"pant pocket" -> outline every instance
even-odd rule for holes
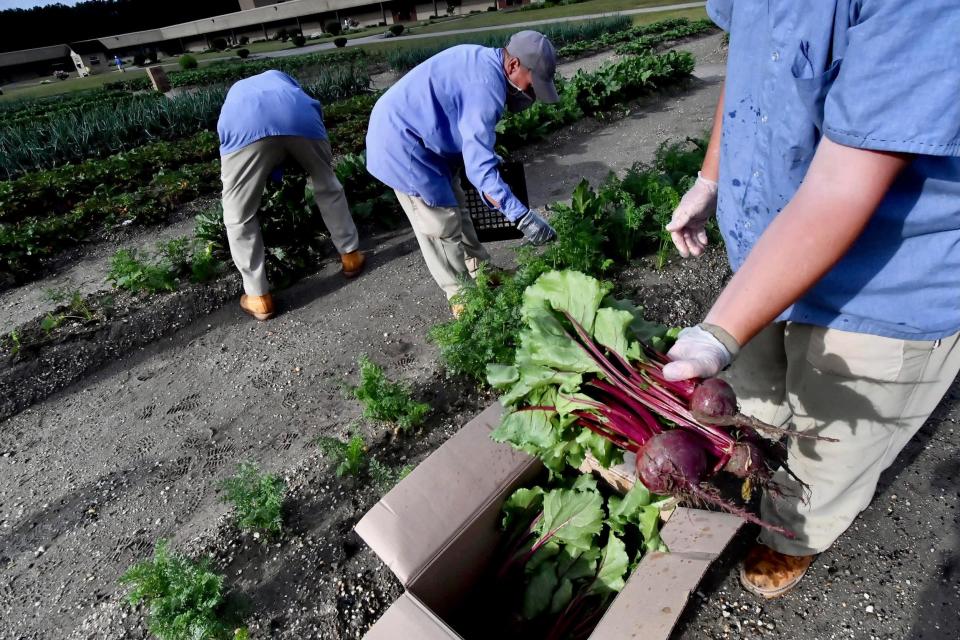
[[[840,377],[865,379],[891,383],[899,379],[908,359],[912,362],[919,356],[925,357],[934,343],[916,342],[814,326],[810,331],[810,336],[805,358],[809,364],[821,372]]]

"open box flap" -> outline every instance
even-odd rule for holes
[[[591,635],[591,640],[625,640],[639,638],[647,640],[665,640],[669,637],[691,594],[712,562],[718,557],[742,525],[742,520],[730,514],[678,507],[660,533],[670,549],[669,553],[656,552],[645,555],[639,565]]]
[[[541,468],[538,460],[503,444],[494,443],[489,434],[498,425],[504,409],[496,402],[471,421],[419,465],[371,509],[355,527],[356,531],[407,588],[481,513],[488,510],[491,501],[502,502],[506,490],[516,485],[518,478],[535,472]]]
[[[414,596],[409,593],[403,593],[387,610],[376,623],[364,636],[364,640],[396,640],[400,639],[419,640],[460,640],[460,636],[439,619],[424,605]]]

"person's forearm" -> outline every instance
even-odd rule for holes
[[[709,141],[704,160],[701,169],[701,175],[706,178],[715,182],[718,181],[719,173],[720,146],[724,107],[724,103],[725,81],[720,85],[720,94],[714,115],[713,124]]]
[[[764,232],[741,267],[725,288],[704,321],[722,327],[743,345],[799,298],[834,266],[855,242],[896,177],[910,160],[909,156],[856,149],[836,144],[823,138],[801,186],[794,197]]]

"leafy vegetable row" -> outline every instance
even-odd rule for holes
[[[0,223],[15,222],[29,216],[44,217],[68,211],[79,202],[92,195],[94,191],[111,193],[149,179],[154,173],[175,168],[180,165],[218,157],[218,140],[214,131],[203,131],[182,140],[155,142],[99,159],[92,159],[46,170],[33,171],[13,180],[0,181]],[[369,113],[379,94],[365,94],[334,102],[325,108],[325,120],[336,156],[362,152]]]
[[[582,41],[590,41],[611,33],[624,32],[630,29],[632,22],[628,16],[618,16],[575,23],[561,23],[538,25],[537,30],[546,35],[558,49],[570,43]],[[491,47],[503,47],[508,39],[506,32],[499,32],[491,35],[475,34],[446,40],[440,43],[419,48],[397,48],[387,53],[386,57],[388,66],[395,71],[401,73],[406,72],[432,56],[449,47],[460,44],[475,44]]]
[[[648,54],[628,57],[618,62],[605,64],[593,72],[578,71],[571,80],[558,83],[559,102],[554,104],[537,103],[523,112],[511,114],[500,121],[497,126],[498,142],[508,148],[514,148],[526,143],[542,138],[550,132],[587,115],[595,114],[688,77],[694,67],[693,55],[685,52],[672,51],[659,55]]]
[[[649,48],[667,41],[704,33],[717,27],[709,20],[705,19],[692,22],[685,18],[675,18],[644,25],[635,26],[625,30],[607,32],[594,39],[575,41],[559,48],[557,54],[561,57],[573,57],[605,49],[623,43],[631,43],[635,41],[643,40],[647,42]]]
[[[159,173],[146,185],[133,192],[113,195],[108,193],[96,194],[79,203],[66,213],[43,217],[27,217],[14,224],[0,224],[0,274],[18,283],[28,281],[36,277],[49,259],[86,238],[92,229],[105,225],[113,225],[156,222],[164,218],[177,207],[217,188],[219,184],[219,159],[182,166],[178,169]]]
[[[273,58],[221,61],[216,61],[203,68],[187,70],[172,70],[167,74],[172,87],[199,86],[228,83],[272,69],[278,69],[305,81],[308,73],[315,73],[318,68],[327,68],[339,66],[370,66],[372,56],[362,49],[347,49]],[[104,87],[109,90],[141,91],[151,89],[151,83],[146,76],[109,83]]]
[[[71,112],[55,119],[0,127],[0,177],[11,179],[28,172],[57,166],[86,159],[105,156],[159,140],[172,140],[193,135],[199,131],[214,129],[226,91],[222,86],[201,89],[170,99],[157,100],[147,99],[131,101],[120,106],[107,105]],[[359,66],[336,66],[323,70],[314,82],[303,84],[306,92],[326,103],[346,98],[368,90],[371,82],[366,67]]]
[[[31,216],[60,214],[69,210],[95,192],[109,194],[151,178],[154,174],[176,168],[182,165],[217,158],[219,144],[215,132],[204,131],[191,137],[172,142],[156,142],[100,159],[91,160],[43,171],[31,172],[15,180],[0,182],[0,222],[9,223]]]

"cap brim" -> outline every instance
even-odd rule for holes
[[[532,79],[532,84],[537,100],[546,103],[554,103],[559,102],[559,96],[556,88],[553,79],[545,80],[534,75]]]

